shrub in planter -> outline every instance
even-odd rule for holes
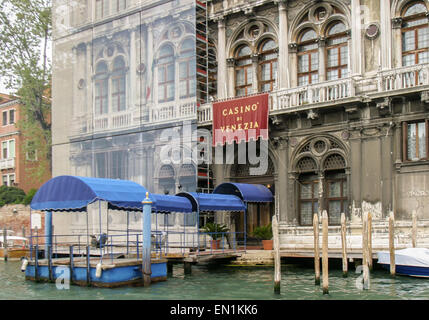
[[[209,234],[213,240],[212,243],[212,249],[218,249],[220,240],[222,237],[222,233],[228,232],[229,230],[226,225],[214,223],[207,223],[206,225],[202,227],[202,231],[209,233]]]
[[[273,246],[273,236],[271,224],[267,224],[269,225],[256,227],[252,233],[252,235],[256,238],[261,240],[265,250],[272,250]]]

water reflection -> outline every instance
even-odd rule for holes
[[[173,271],[166,282],[156,283],[149,288],[139,287],[129,287],[112,289],[71,286],[69,290],[57,290],[55,284],[25,281],[24,275],[20,270],[20,262],[0,262],[0,282],[2,286],[0,293],[0,299],[37,299],[50,300],[61,299],[65,300],[84,299],[94,300],[113,299],[139,300],[143,299],[162,300],[176,299],[187,300],[199,299],[208,300],[222,299],[257,300],[277,299],[300,300],[344,300],[428,299],[429,295],[429,281],[425,279],[420,279],[398,276],[391,278],[388,272],[377,270],[371,272],[371,285],[369,290],[359,290],[356,286],[356,281],[359,275],[350,272],[347,278],[343,278],[341,270],[330,270],[329,279],[329,295],[323,295],[321,286],[314,284],[314,273],[312,268],[306,268],[287,265],[282,266],[281,295],[276,295],[273,291],[273,267],[241,267],[210,265],[203,265],[193,266],[191,275],[185,275],[182,264],[174,265]]]

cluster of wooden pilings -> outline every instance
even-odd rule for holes
[[[323,211],[321,216],[322,234],[322,253],[320,254],[319,237],[320,226],[319,219],[319,214],[314,214],[313,221],[314,249],[315,284],[320,286],[320,256],[322,259],[322,286],[323,294],[329,294],[328,241],[328,216],[326,211]],[[362,219],[362,257],[363,289],[369,289],[370,273],[373,267],[372,236],[372,216],[370,212],[364,212]],[[281,278],[280,269],[280,258],[279,237],[277,217],[273,215],[272,223],[274,246],[274,293],[280,293],[280,284]],[[394,213],[390,212],[388,221],[389,239],[390,267],[390,275],[395,276],[396,265],[395,264],[395,243],[394,239],[395,229],[395,224]],[[342,260],[342,269],[344,278],[348,276],[348,264],[346,234],[346,221],[345,214],[341,213],[341,230]],[[414,210],[412,213],[412,228],[411,233],[412,243],[412,247],[417,247],[417,215]]]

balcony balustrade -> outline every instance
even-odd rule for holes
[[[401,90],[410,89],[421,86],[425,85],[429,85],[429,64],[420,64],[418,65],[408,66],[384,71],[380,71],[378,75],[378,92],[384,92]]]

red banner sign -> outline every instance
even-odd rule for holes
[[[243,140],[247,142],[251,139],[256,140],[260,137],[266,140],[268,139],[268,93],[219,102],[213,103],[213,145],[232,143],[234,140],[238,143]]]

